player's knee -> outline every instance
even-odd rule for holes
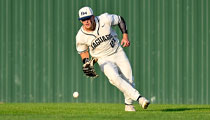
[[[120,86],[120,85],[122,81],[119,75],[114,75],[116,76],[112,76],[109,80],[110,83],[116,86]]]

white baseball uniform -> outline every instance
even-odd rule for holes
[[[76,47],[79,54],[88,50],[89,48],[90,55],[93,57],[98,58],[98,63],[101,69],[108,78],[111,84],[112,84],[118,88],[118,89],[124,93],[125,99],[125,103],[128,104],[132,104],[132,101],[137,99],[140,95],[138,91],[134,88],[134,84],[133,79],[131,66],[127,57],[125,53],[119,43],[119,40],[116,33],[112,28],[112,26],[117,25],[119,24],[120,20],[121,20],[119,16],[112,14],[105,13],[103,14],[95,17],[96,27],[94,31],[90,32],[85,31],[82,26],[80,29],[77,34],[76,39]]]

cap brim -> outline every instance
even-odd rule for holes
[[[78,19],[80,20],[85,20],[89,19],[94,15],[91,15],[89,16],[84,17]]]

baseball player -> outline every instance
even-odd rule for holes
[[[83,70],[85,74],[91,77],[96,76],[94,69],[90,67],[90,58],[89,53],[94,60],[93,65],[96,61],[100,67],[102,72],[106,75],[110,83],[119,89],[124,94],[125,100],[125,111],[135,111],[133,104],[132,106],[133,101],[137,101],[143,109],[146,109],[150,103],[145,97],[141,96],[139,92],[134,88],[134,83],[133,79],[131,66],[127,57],[121,45],[124,47],[130,47],[130,42],[128,39],[128,34],[126,25],[123,17],[113,14],[104,13],[99,16],[94,16],[92,9],[89,7],[84,7],[79,10],[79,19],[82,25],[78,32],[76,36],[76,48],[81,57],[84,64],[83,66]],[[111,27],[118,25],[123,35],[121,42],[120,46],[119,40],[116,33]]]

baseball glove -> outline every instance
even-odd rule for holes
[[[84,63],[82,68],[84,73],[85,73],[86,76],[94,78],[99,76],[98,75],[95,70],[94,68],[94,64],[95,64],[97,60],[94,58],[92,59],[91,60],[86,62],[87,63]]]

